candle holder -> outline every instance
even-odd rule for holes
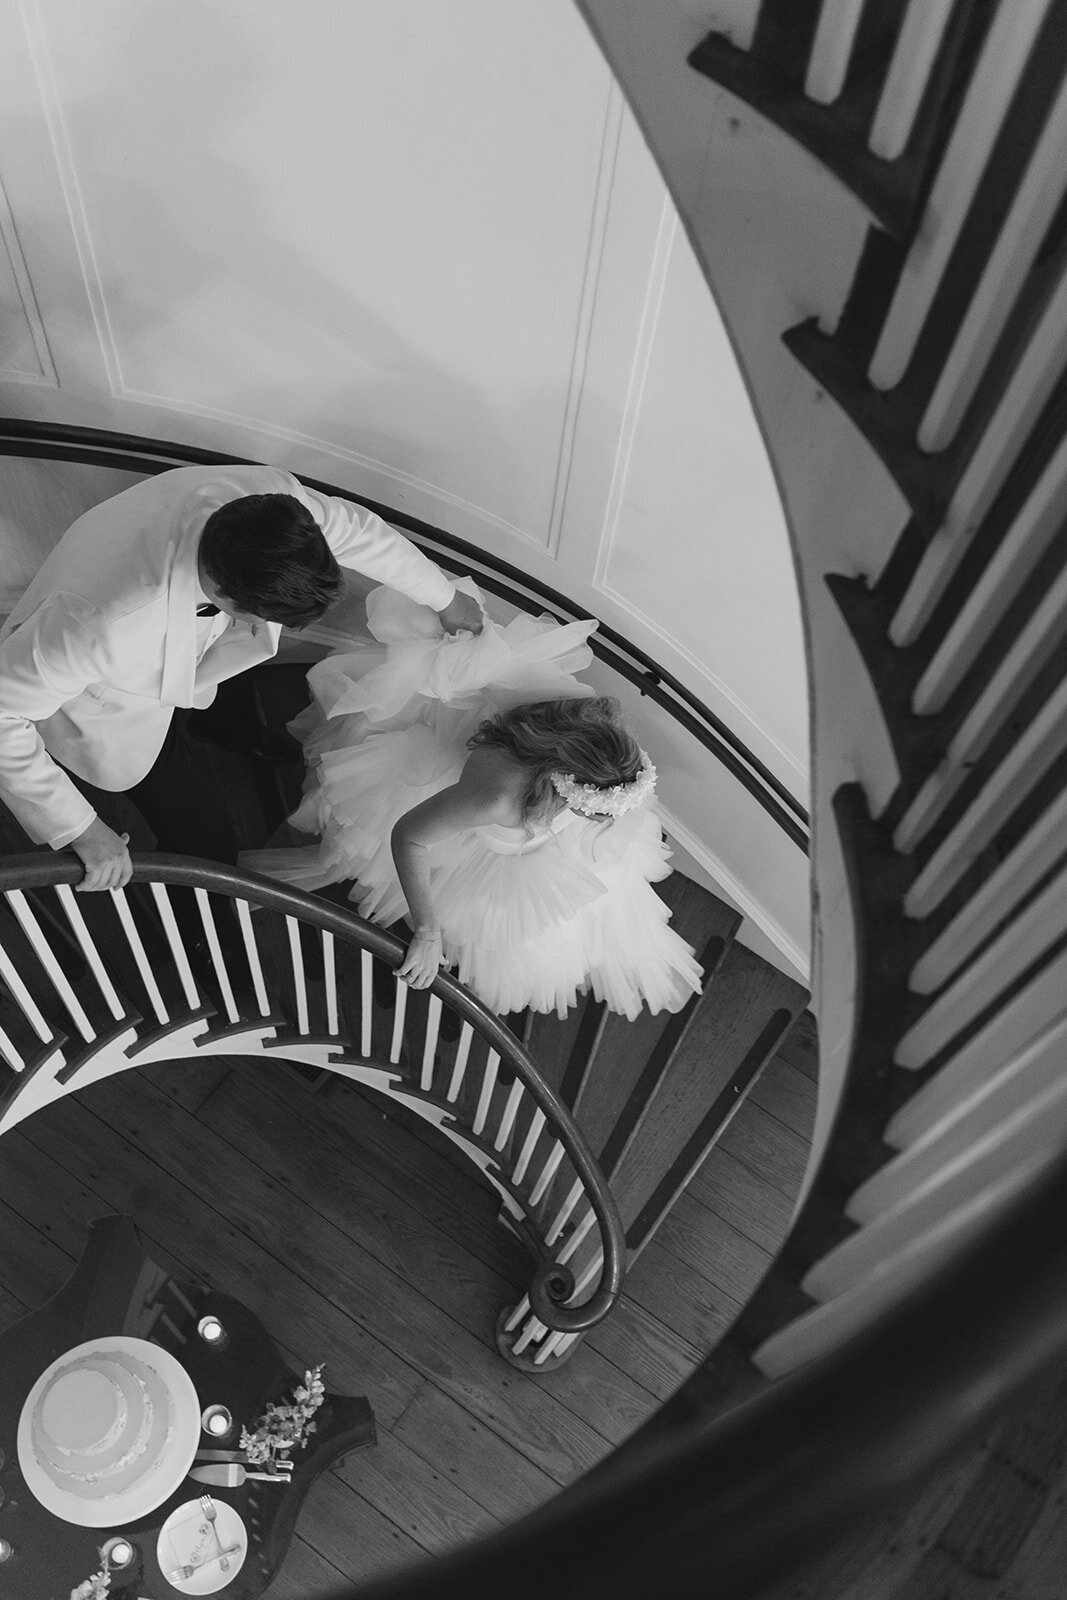
[[[232,1415],[228,1408],[221,1404],[214,1404],[205,1408],[201,1417],[203,1431],[213,1438],[220,1439],[224,1438],[233,1430],[233,1420]]]
[[[204,1342],[214,1349],[223,1349],[229,1342],[228,1333],[218,1317],[212,1314],[208,1314],[201,1318],[197,1326],[197,1331]]]
[[[126,1536],[118,1535],[107,1540],[100,1550],[101,1559],[114,1571],[120,1571],[129,1567],[136,1559],[136,1548]]]

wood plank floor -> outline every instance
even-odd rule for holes
[[[251,1305],[294,1364],[326,1361],[330,1386],[371,1399],[380,1442],[319,1483],[306,1503],[288,1560],[271,1597],[325,1597],[343,1576],[356,1581],[493,1529],[543,1502],[620,1442],[688,1372],[750,1293],[787,1227],[791,1195],[799,1186],[814,1087],[812,1074],[779,1056],[692,1184],[676,1214],[635,1264],[622,1303],[561,1370],[536,1379],[508,1367],[492,1345],[496,1315],[528,1281],[525,1254],[497,1220],[492,1192],[456,1162],[433,1131],[342,1080],[315,1094],[288,1068],[231,1058],[166,1064],[106,1081],[43,1111],[0,1139],[0,1320],[5,1326],[57,1290],[80,1253],[88,1220],[115,1210],[132,1214],[151,1252],[183,1275],[207,1278]]]

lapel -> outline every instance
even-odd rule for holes
[[[160,700],[163,705],[192,707],[195,687],[197,634],[196,607],[198,590],[196,558],[204,517],[197,517],[185,528],[179,537],[169,577],[163,648],[163,663]]]

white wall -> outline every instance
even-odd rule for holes
[[[27,0],[0,8],[0,381],[5,412],[153,434],[279,462],[407,510],[502,555],[598,613],[678,675],[803,799],[806,786],[806,698],[799,612],[778,496],[723,331],[643,140],[569,0],[143,0]],[[664,805],[701,868],[746,909],[792,970],[807,960],[807,877],[798,851],[753,813],[736,783],[675,733],[641,728],[660,760]],[[16,589],[34,552],[17,548],[8,525],[3,582]]]

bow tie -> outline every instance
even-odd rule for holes
[[[197,607],[197,616],[210,617],[219,614],[220,607],[212,604],[204,604]]]

